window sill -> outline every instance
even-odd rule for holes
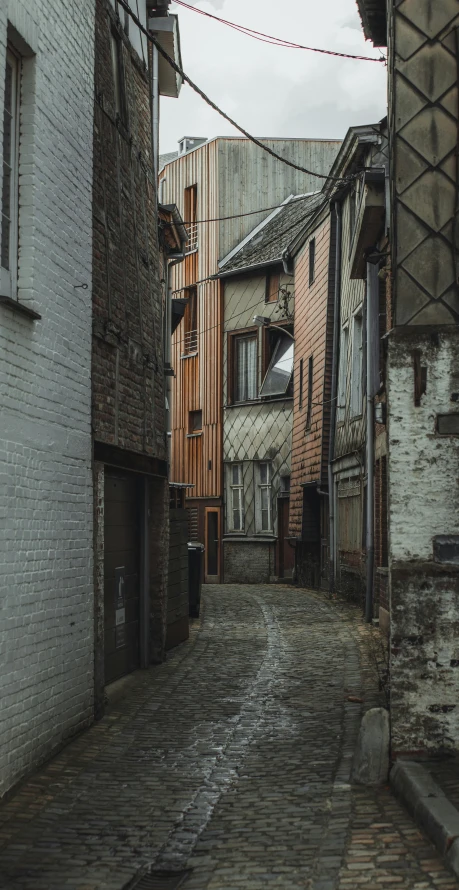
[[[277,541],[277,537],[270,533],[258,533],[255,535],[247,535],[244,533],[239,533],[236,532],[232,533],[226,533],[223,537],[223,542],[228,541],[243,541],[249,543],[274,543]]]
[[[283,402],[287,401],[292,402],[293,400],[293,396],[279,396],[269,397],[263,396],[265,397],[260,397],[246,401],[234,402],[224,405],[224,410],[241,407],[254,405],[267,404],[275,402]]]
[[[39,320],[43,317],[39,313],[25,305],[15,300],[8,296],[0,295],[0,303],[11,309],[17,313],[25,316],[33,320]]]
[[[198,356],[198,351],[196,351],[191,353],[185,354],[181,354],[180,359],[183,360],[189,359],[194,357]]]
[[[354,422],[358,421],[362,419],[363,415],[362,413],[358,413],[360,414],[356,414],[349,418],[351,423]]]
[[[186,434],[186,438],[189,439],[198,438],[202,436],[203,432],[202,430],[200,431]]]

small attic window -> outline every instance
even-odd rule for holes
[[[260,392],[260,396],[268,397],[286,395],[292,376],[294,356],[294,340],[287,334],[281,334],[275,346]]]

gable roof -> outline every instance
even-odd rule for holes
[[[315,192],[307,195],[291,196],[287,199],[259,225],[253,229],[251,233],[225,258],[219,264],[219,276],[225,276],[258,267],[267,266],[282,262],[282,257],[285,251],[316,212],[320,209],[328,199],[320,192]]]

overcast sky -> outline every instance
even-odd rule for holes
[[[257,41],[173,3],[171,10],[179,14],[183,67],[187,74],[222,108],[250,132],[257,136],[343,138],[349,126],[376,122],[384,116],[386,105],[385,66],[381,64],[332,58],[300,50],[280,48]],[[308,45],[378,57],[380,52],[364,41],[355,0],[289,0],[288,4],[273,0],[186,0],[195,6],[251,28]],[[161,99],[161,152],[175,151],[179,138],[185,136],[214,137],[220,135],[235,135],[236,131],[184,84],[178,100],[167,98]]]

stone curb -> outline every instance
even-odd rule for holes
[[[437,848],[455,874],[459,879],[459,812],[448,799],[430,775],[428,771],[421,763],[410,761],[397,761],[390,774],[390,783],[395,793],[402,801],[417,823],[425,832]]]

